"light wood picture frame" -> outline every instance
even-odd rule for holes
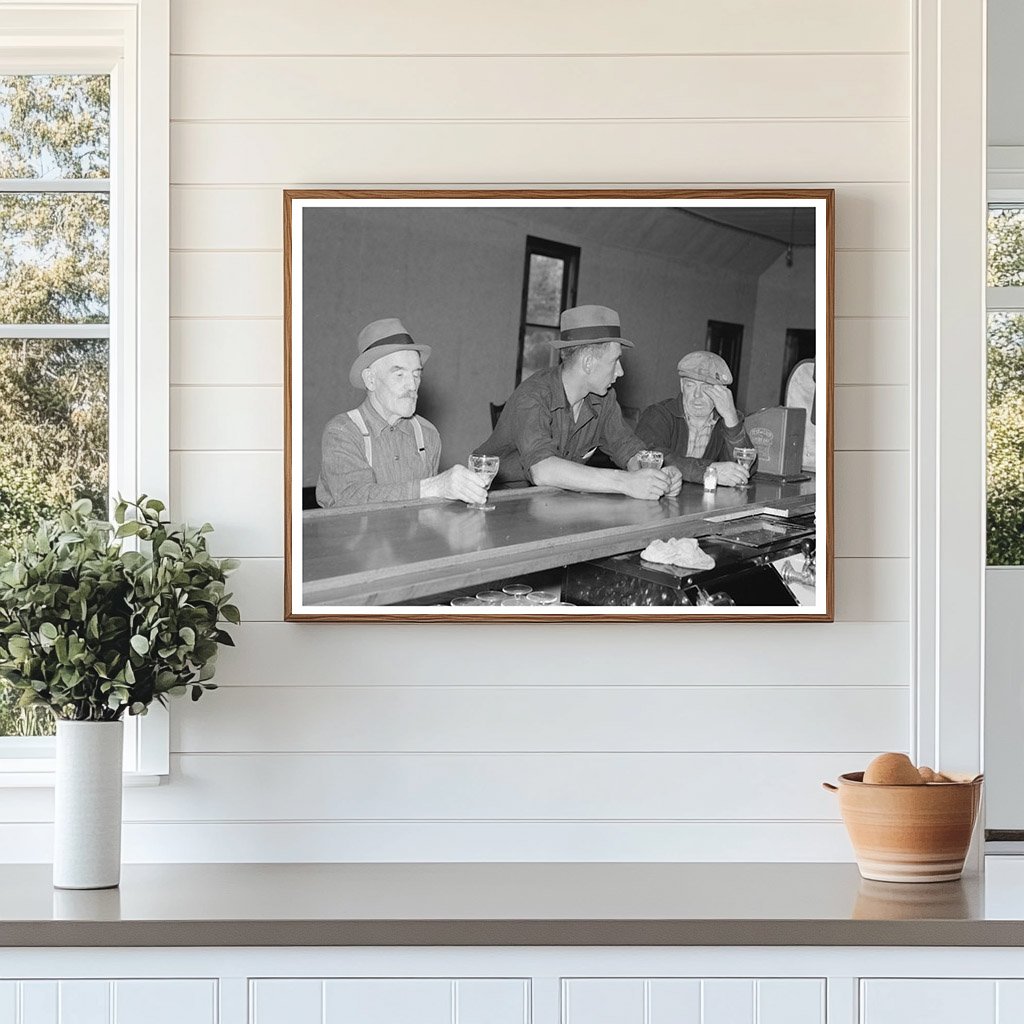
[[[285,445],[285,618],[292,621],[392,622],[833,621],[834,192],[830,189],[291,190],[284,191]],[[466,480],[466,459],[476,449],[502,454],[485,512],[450,494]],[[642,483],[634,473],[640,441],[666,463],[643,483],[666,494],[604,493]],[[735,474],[738,436],[757,453],[748,483]],[[414,383],[392,392],[383,375],[392,365]],[[719,487],[706,490],[701,474],[709,462],[722,474]],[[550,485],[551,466],[572,474]]]

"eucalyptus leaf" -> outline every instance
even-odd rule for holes
[[[172,524],[164,517],[164,503],[143,497],[135,501],[118,500],[112,513],[115,526],[92,518],[92,505],[83,500],[59,512],[55,520],[43,520],[10,549],[0,548],[0,677],[20,692],[22,706],[47,706],[54,715],[79,720],[114,720],[126,713],[143,714],[154,699],[166,704],[166,694],[199,696],[210,687],[218,648],[232,640],[221,626],[241,620],[236,608],[225,604],[225,578],[238,561],[213,559],[206,548],[207,523],[197,529]],[[134,536],[146,542],[140,550],[123,551],[123,541]]]
[[[169,539],[162,542],[159,547],[158,552],[163,557],[181,558],[183,553],[180,545],[172,540]]]

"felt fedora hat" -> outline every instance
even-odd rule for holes
[[[561,313],[559,337],[550,342],[557,349],[589,344],[599,344],[605,342],[618,342],[624,348],[634,348],[633,342],[622,337],[619,316],[615,310],[599,305],[584,305],[567,309]]]
[[[420,353],[422,363],[426,362],[431,353],[431,347],[414,342],[412,338],[400,320],[396,318],[385,318],[374,321],[362,329],[357,340],[358,354],[350,370],[350,382],[354,387],[364,389],[361,372],[378,359],[397,351],[416,351]]]

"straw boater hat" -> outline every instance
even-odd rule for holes
[[[680,359],[677,365],[677,370],[680,377],[711,384],[727,385],[732,383],[733,376],[727,364],[721,357],[714,353],[706,351],[696,351],[689,353]]]
[[[634,348],[633,342],[622,337],[618,312],[602,305],[584,305],[567,309],[561,313],[559,337],[551,340],[551,345],[557,349],[588,344],[599,344],[605,342],[617,342],[624,348]]]
[[[364,389],[361,372],[380,358],[398,351],[416,351],[420,353],[422,363],[426,362],[431,352],[431,346],[415,343],[401,321],[396,318],[385,318],[374,321],[362,329],[357,340],[358,354],[350,370],[350,382],[354,387]]]

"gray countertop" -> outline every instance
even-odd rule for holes
[[[100,891],[53,890],[50,865],[10,865],[0,871],[0,946],[26,946],[681,945],[805,945],[1024,946],[1024,863],[1010,865],[1005,857],[998,876],[1005,899],[992,898],[979,874],[948,883],[899,884],[864,881],[853,864],[468,863],[464,864],[237,864],[125,865],[120,889]]]

